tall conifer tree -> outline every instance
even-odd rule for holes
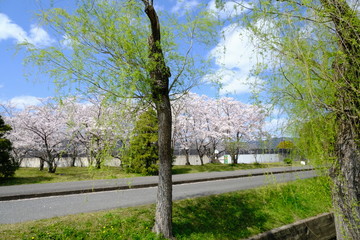
[[[10,177],[14,175],[15,171],[17,168],[17,166],[12,159],[10,152],[12,148],[12,145],[10,141],[3,136],[9,131],[11,131],[11,127],[5,123],[1,116],[0,117],[0,177]]]

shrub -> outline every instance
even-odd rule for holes
[[[158,127],[156,113],[153,109],[150,109],[140,115],[138,120],[136,121],[135,126],[130,143],[128,148],[125,152],[122,160],[122,164],[124,168],[127,172],[138,173],[145,175],[154,175],[158,174],[158,143],[157,145],[158,137]]]
[[[286,158],[283,160],[285,164],[291,165],[293,161],[293,160],[289,158]]]
[[[14,160],[10,154],[10,152],[12,149],[12,145],[10,141],[3,136],[8,132],[12,130],[10,126],[5,124],[1,116],[0,117],[0,177],[12,177],[15,173],[15,172],[18,167]]]

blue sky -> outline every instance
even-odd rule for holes
[[[40,6],[36,1],[30,0],[18,0],[14,1],[6,0],[0,0],[0,50],[1,54],[0,61],[0,102],[12,100],[18,103],[26,103],[31,104],[36,102],[35,98],[52,96],[54,92],[53,84],[43,76],[31,81],[26,80],[25,73],[31,69],[26,69],[23,65],[24,53],[16,51],[16,44],[26,40],[37,44],[40,43],[50,44],[51,37],[44,30],[40,28],[35,15]]]
[[[74,2],[67,0],[59,0],[55,1],[45,0],[0,0],[0,49],[1,53],[0,62],[1,66],[0,71],[0,102],[11,101],[18,104],[31,104],[36,102],[36,98],[41,98],[55,95],[53,82],[46,76],[40,75],[34,75],[36,70],[23,66],[24,50],[21,50],[16,53],[16,44],[25,41],[38,45],[49,46],[57,40],[52,36],[49,31],[40,24],[35,14],[43,8],[47,8],[49,3],[52,2],[57,6],[65,5]],[[210,77],[220,79],[223,84],[223,88],[219,90],[206,84],[200,86],[193,89],[196,93],[214,96],[218,93],[221,95],[227,94],[245,101],[244,97],[248,97],[249,88],[240,82],[247,80],[247,75],[251,67],[251,51],[241,51],[250,49],[240,38],[243,30],[233,25],[222,27],[227,37],[226,39],[219,38],[219,44],[203,54],[213,54],[215,61],[216,75]],[[215,10],[214,4],[214,0],[209,1],[191,0],[184,1],[176,0],[155,0],[156,7],[169,12],[181,14],[187,8],[191,8],[201,3],[209,3],[208,9]],[[218,13],[223,16],[233,13],[233,6],[229,5],[226,11]],[[33,73],[29,79],[24,75],[28,73]],[[224,54],[224,49],[233,49],[231,50]]]
[[[16,44],[26,41],[38,46],[50,46],[58,41],[55,37],[51,35],[50,31],[42,26],[36,17],[36,13],[42,9],[47,9],[50,3],[54,3],[58,7],[70,8],[76,0],[0,0],[0,103],[9,101],[21,108],[25,104],[36,104],[38,98],[43,98],[55,95],[54,86],[51,80],[47,76],[39,75],[33,75],[28,81],[24,73],[34,73],[33,69],[24,67],[23,62],[24,54],[23,50],[16,54]],[[222,89],[217,89],[207,84],[203,84],[191,90],[199,94],[210,95],[210,97],[226,95],[237,99],[243,102],[248,102],[250,91],[248,83],[262,83],[262,80],[254,77],[248,77],[252,68],[258,61],[266,63],[270,63],[271,59],[267,58],[259,59],[258,51],[250,37],[248,31],[235,23],[223,25],[219,31],[219,36],[218,43],[200,54],[213,56],[214,60],[214,74],[205,77],[208,79],[215,79],[222,83]],[[170,13],[182,14],[187,9],[191,9],[200,4],[208,4],[208,11],[214,11],[221,18],[241,14],[242,10],[234,10],[235,4],[231,1],[227,2],[222,12],[215,8],[215,0],[154,0],[156,9],[166,11]],[[271,128],[285,121],[280,112],[280,115],[266,124]],[[347,0],[351,4],[358,4],[357,0]],[[354,5],[358,9],[359,5]]]
[[[74,2],[73,0],[58,0],[54,1],[46,0],[0,0],[0,50],[1,54],[0,61],[0,102],[11,102],[21,108],[25,105],[30,104],[36,104],[39,98],[55,96],[54,85],[49,77],[42,75],[32,75],[28,80],[24,73],[33,73],[37,71],[23,65],[24,49],[16,53],[16,44],[26,41],[38,46],[50,46],[58,41],[55,37],[51,35],[50,31],[42,26],[36,16],[36,13],[42,9],[49,8],[48,4],[52,2],[57,6],[71,7]],[[256,50],[248,36],[248,32],[244,29],[235,24],[229,24],[221,27],[219,34],[219,39],[218,43],[201,54],[210,55],[214,57],[214,74],[205,77],[208,79],[216,79],[222,83],[222,88],[220,89],[213,87],[209,84],[203,84],[191,90],[194,92],[207,95],[211,97],[220,96],[228,96],[233,97],[243,102],[248,102],[250,94],[248,83],[262,82],[258,79],[248,76],[253,65],[257,63]],[[158,10],[163,10],[172,13],[182,14],[188,8],[192,8],[201,3],[207,3],[209,11],[216,11],[216,14],[222,18],[240,13],[235,11],[233,3],[227,3],[223,11],[219,12],[215,7],[214,0],[154,0],[155,6]],[[267,125],[271,128],[278,123],[268,121]],[[262,59],[264,62],[268,59]]]

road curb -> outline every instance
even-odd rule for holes
[[[14,195],[0,196],[0,201],[5,201],[26,199],[46,197],[56,196],[77,194],[88,193],[102,192],[107,191],[122,190],[137,189],[142,188],[157,187],[157,182],[150,182],[152,183],[140,184],[129,184],[116,186],[102,187],[98,187],[84,188],[72,190],[58,191],[54,191],[35,193],[31,193]],[[173,180],[173,185],[174,185],[203,182],[210,181],[222,180],[240,178],[255,176],[269,175],[289,173],[297,172],[312,171],[315,169],[313,168],[307,168],[303,169],[294,169],[277,171],[267,172],[263,172],[248,174],[241,173],[236,175],[223,176],[213,177],[197,178],[185,180]]]
[[[318,240],[325,240],[336,239],[336,231],[333,213],[324,213],[316,216],[301,220],[295,222],[287,225],[282,226],[260,234],[256,235],[246,239],[247,240],[263,240],[286,239],[295,239]]]

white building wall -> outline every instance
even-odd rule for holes
[[[185,155],[178,155],[173,163],[173,165],[185,165],[186,163],[186,159]],[[190,155],[189,157],[189,161],[191,165],[201,165],[200,159],[198,155]],[[204,156],[203,159],[203,163],[206,164],[210,162],[209,158],[206,156]]]
[[[264,163],[279,162],[283,160],[279,154],[245,154],[243,155],[239,155],[238,158],[238,163],[247,163],[247,164],[259,162],[257,163]],[[222,163],[226,162],[230,164],[231,162],[232,164],[232,160],[230,155],[226,155],[219,158],[220,162]],[[226,160],[227,158],[227,162]]]
[[[279,162],[283,160],[279,154],[247,154],[245,155],[239,155],[238,159],[238,163],[256,163],[254,162],[262,163]],[[22,161],[20,167],[31,167],[38,168],[40,165],[40,160],[37,158],[27,158]],[[78,158],[75,163],[75,167],[89,167],[89,160],[85,157],[83,158]],[[70,167],[71,163],[71,158],[61,158],[57,163],[58,167]],[[172,165],[185,165],[186,161],[185,155],[178,155]],[[189,160],[191,165],[201,165],[200,158],[196,155],[190,155]],[[114,159],[105,161],[105,165],[110,166],[120,166],[121,161],[118,159]],[[224,164],[224,159],[228,158],[227,163],[232,163],[230,155],[226,155],[219,158],[220,162]],[[208,157],[204,156],[203,159],[204,165],[210,162]],[[45,162],[45,167],[47,167],[46,164]]]
[[[21,167],[31,167],[38,168],[40,165],[40,159],[38,158],[25,158],[22,162],[20,166]],[[81,158],[76,159],[75,164],[76,167],[87,167],[89,166],[89,162],[87,158],[85,157]],[[57,162],[57,166],[60,167],[70,167],[71,165],[71,158],[62,158],[58,161]],[[120,166],[120,160],[118,159],[114,159],[110,160],[105,161],[105,165],[110,166]],[[45,167],[47,167],[46,163],[45,162]]]

